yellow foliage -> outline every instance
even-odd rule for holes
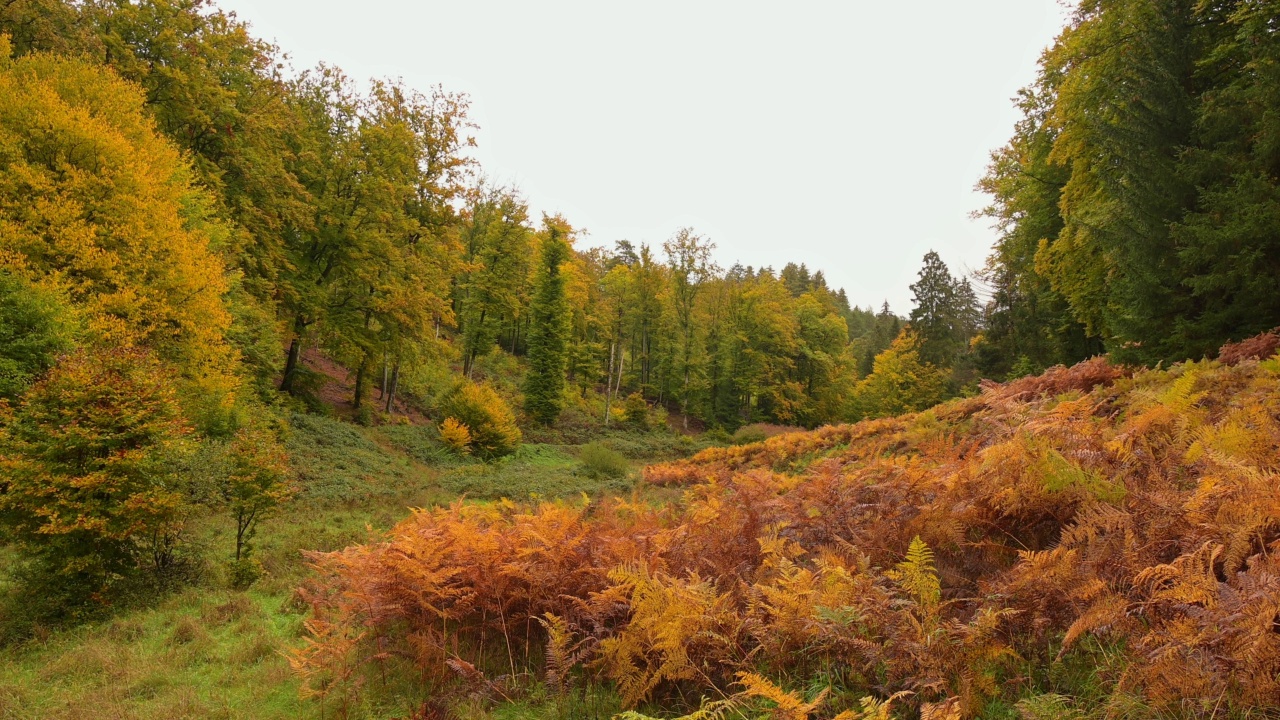
[[[158,135],[146,110],[142,92],[104,68],[78,60],[37,54],[10,61],[0,68],[0,206],[1,267],[13,269],[42,284],[62,290],[84,310],[91,338],[107,347],[149,346],[181,370],[189,398],[209,423],[230,409],[229,394],[235,390],[235,354],[224,338],[231,321],[221,295],[227,290],[226,271],[210,245],[227,232],[210,215],[211,200],[192,185],[192,172],[177,149]]]
[[[441,440],[448,447],[460,455],[465,455],[470,453],[471,434],[468,427],[453,417],[447,417],[441,424],[439,430]]]
[[[513,412],[503,399],[489,386],[465,381],[447,396],[442,403],[442,412],[466,428],[469,434],[469,446],[474,454],[486,460],[510,454],[518,448],[522,438]]]

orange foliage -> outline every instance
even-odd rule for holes
[[[849,685],[917,707],[929,717],[969,718],[1017,672],[1016,658],[1053,658],[1092,634],[1126,660],[1116,691],[1139,694],[1155,705],[1196,697],[1262,705],[1280,704],[1280,403],[1280,358],[1232,365],[1208,361],[1137,373],[1096,360],[1002,385],[919,414],[774,437],[758,444],[707,450],[692,459],[647,468],[648,482],[686,487],[683,502],[664,510],[616,500],[593,505],[469,506],[418,512],[381,543],[315,557],[321,576],[307,591],[317,624],[313,644],[294,657],[300,669],[378,664],[389,653],[410,654],[420,672],[443,683],[448,659],[461,656],[488,673],[538,672],[546,645],[557,685],[579,664],[579,671],[611,680],[629,703],[692,696],[769,698],[781,717],[861,717],[889,710],[870,696],[858,707],[822,707],[774,684],[776,677],[801,688],[838,672]],[[364,635],[335,661],[333,652],[357,632]]]

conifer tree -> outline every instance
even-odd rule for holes
[[[535,292],[530,310],[530,325],[528,347],[529,370],[525,383],[525,409],[534,420],[545,425],[553,423],[558,417],[562,409],[571,315],[565,292],[565,278],[562,266],[569,260],[571,252],[567,239],[572,230],[563,219],[558,217],[544,219],[545,229]]]
[[[916,282],[910,286],[915,304],[910,316],[911,327],[920,340],[919,351],[922,359],[936,365],[949,366],[957,353],[957,327],[956,296],[957,284],[945,264],[935,251],[931,251],[926,254]]]

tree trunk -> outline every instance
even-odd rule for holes
[[[367,357],[361,361],[357,369],[355,380],[355,385],[353,403],[354,409],[359,410],[363,401],[364,389],[367,373],[368,362]]]
[[[606,380],[606,391],[604,419],[604,424],[607,428],[610,420],[611,400],[611,387],[613,380],[616,341],[611,341],[610,350],[610,355]]]
[[[292,340],[288,352],[284,373],[279,390],[288,394],[293,395],[295,391],[295,381],[301,350],[301,341],[299,337],[295,336]]]
[[[286,364],[280,387],[280,391],[289,393],[291,395],[295,394],[296,387],[295,383],[300,363],[300,357],[303,347],[303,335],[308,324],[301,315],[297,315],[294,321],[293,335],[287,355]]]
[[[393,368],[390,389],[387,396],[386,411],[389,415],[394,415],[393,411],[395,396],[398,388],[399,370],[399,361],[397,360]]]

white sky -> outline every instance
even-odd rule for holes
[[[482,167],[493,180],[519,187],[535,211],[557,212],[591,233],[584,245],[608,245],[621,238],[660,246],[678,227],[690,226],[716,243],[718,264],[783,265],[790,260],[824,270],[831,286],[845,287],[853,304],[878,306],[885,298],[900,315],[911,310],[909,287],[928,249],[936,249],[954,272],[981,267],[995,236],[985,220],[969,220],[968,213],[986,203],[974,190],[991,150],[1005,143],[1018,116],[1009,99],[1034,78],[1037,58],[1063,25],[1066,12],[1056,0],[978,0],[730,2],[652,0],[625,4],[606,0],[399,2],[388,0],[217,0],[252,25],[256,35],[277,42],[300,69],[325,60],[358,79],[390,76],[422,90],[436,83],[471,96]]]

